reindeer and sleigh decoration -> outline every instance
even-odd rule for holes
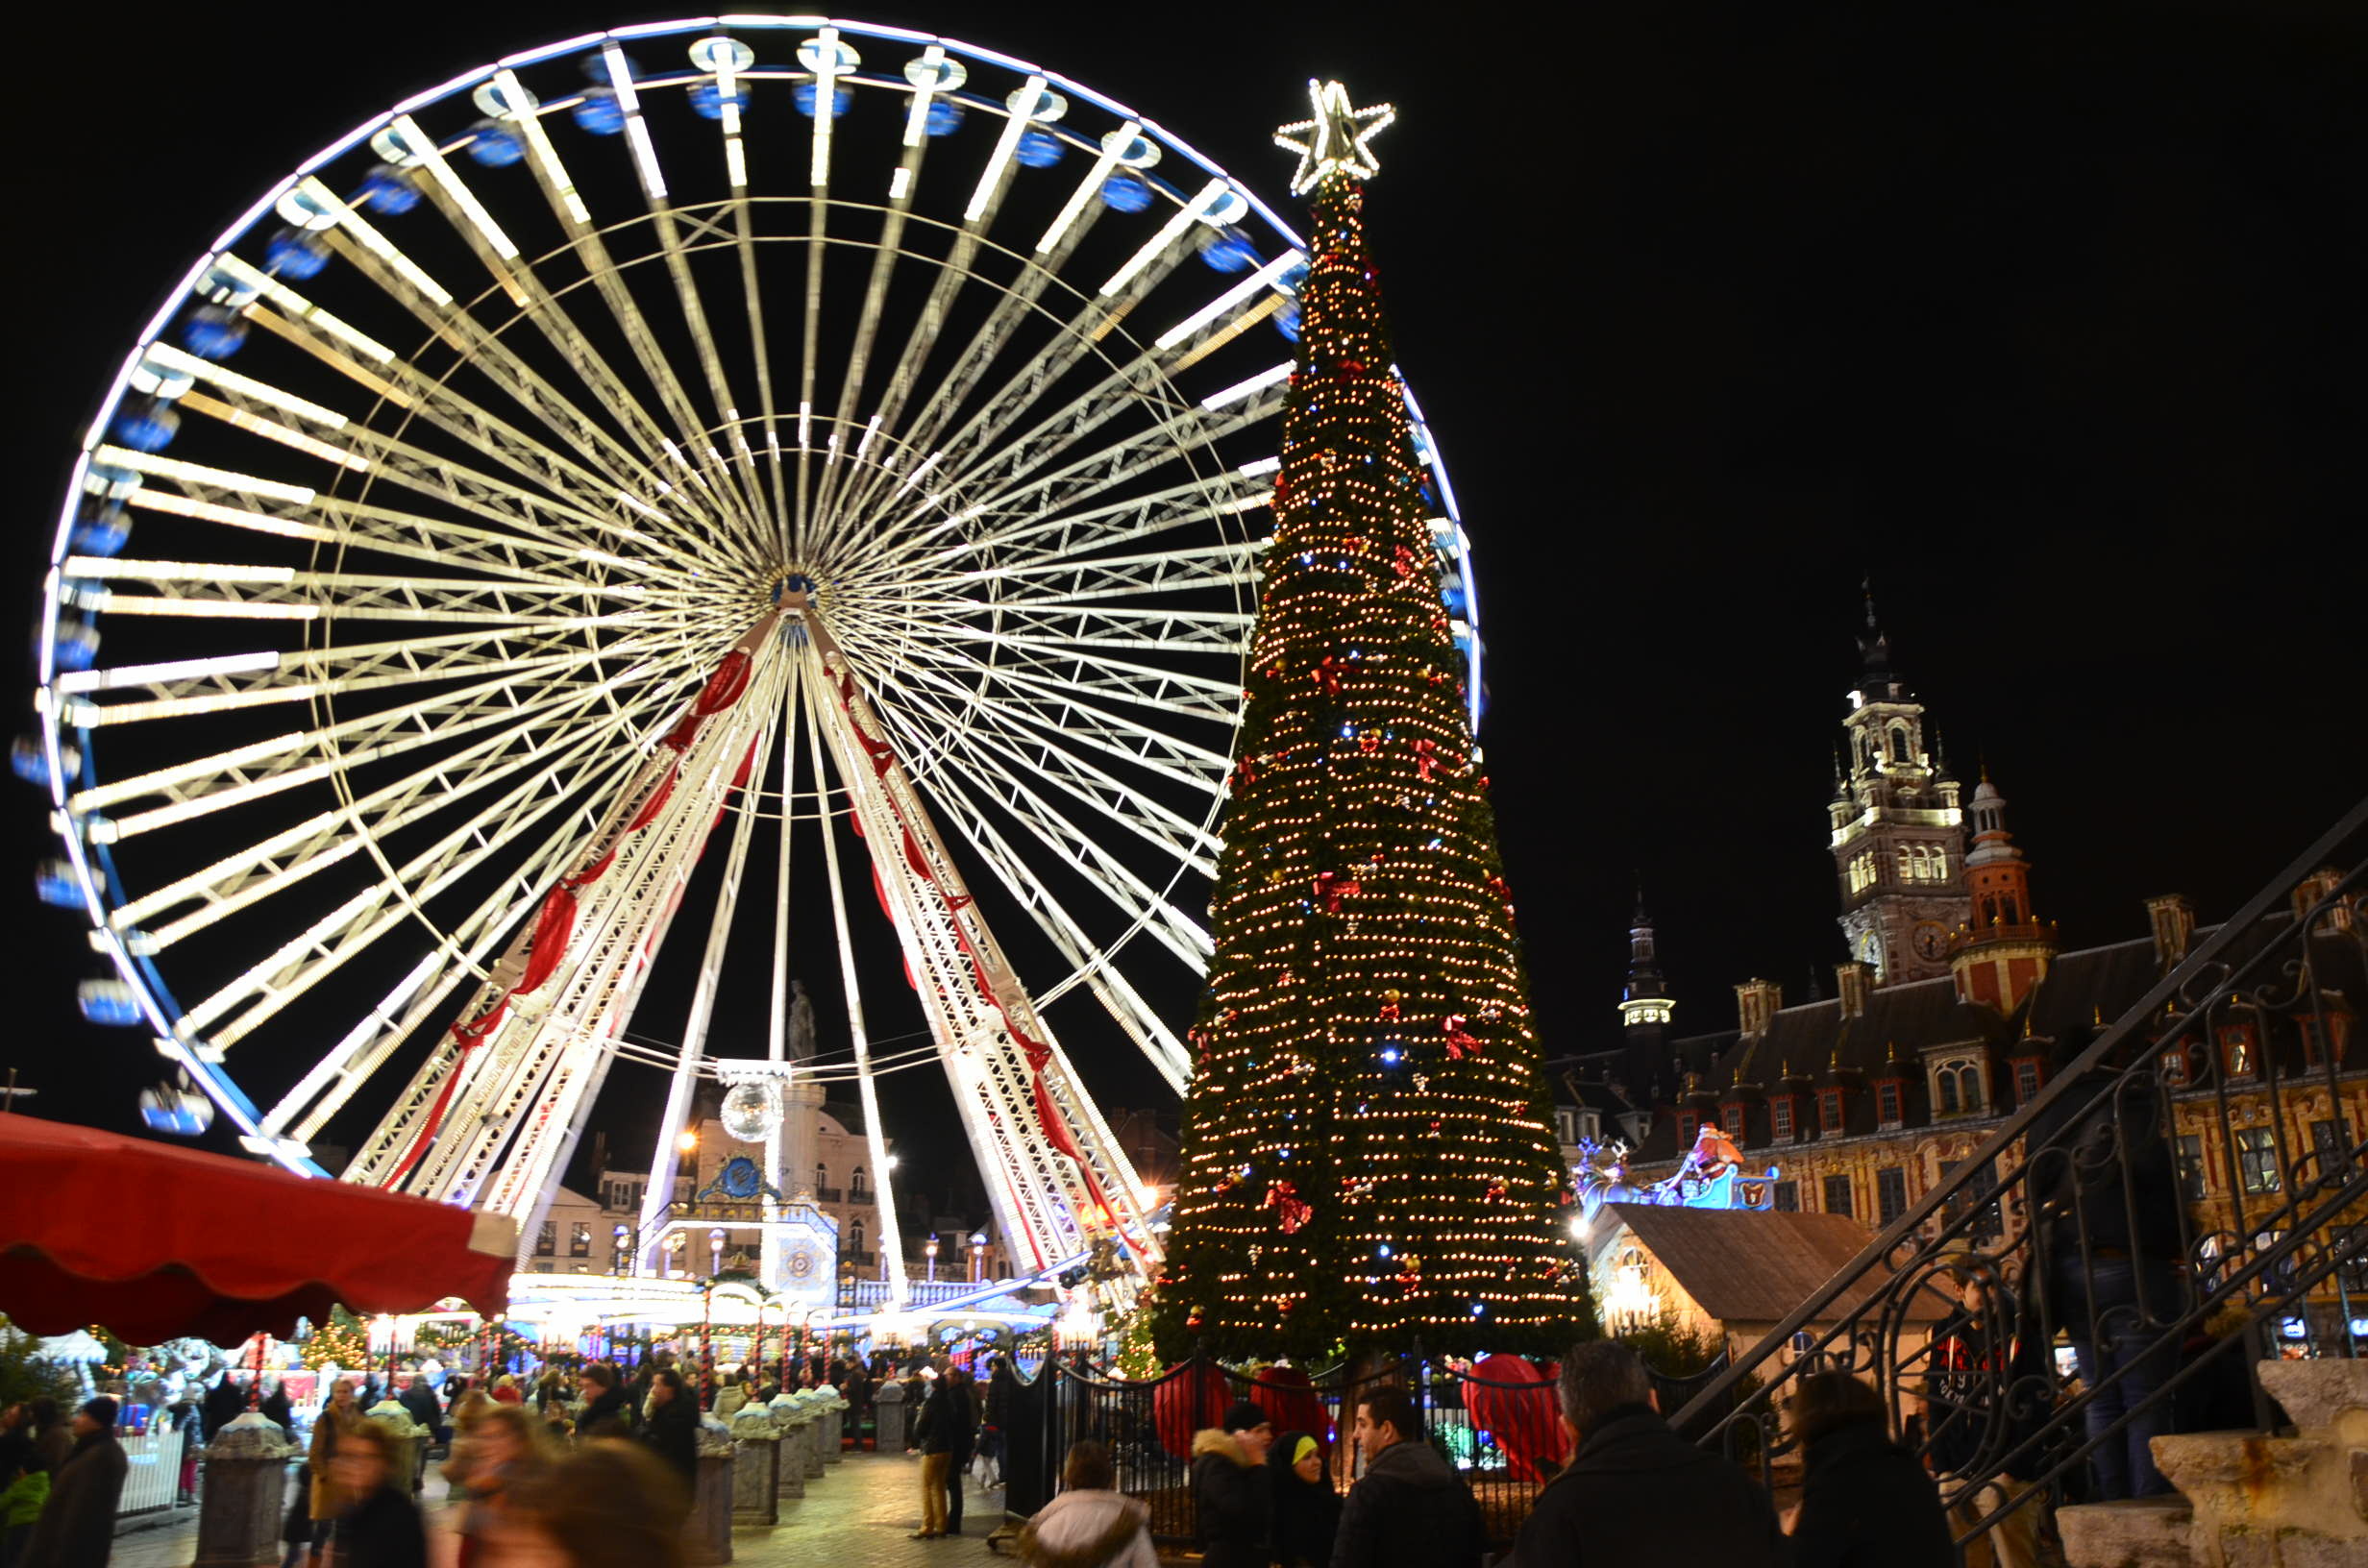
[[[1628,1145],[1616,1139],[1604,1143],[1582,1140],[1574,1173],[1583,1227],[1591,1228],[1598,1212],[1608,1203],[1632,1203],[1669,1207],[1771,1211],[1779,1167],[1770,1164],[1762,1174],[1745,1173],[1741,1150],[1718,1125],[1705,1121],[1676,1172],[1662,1181],[1641,1185],[1630,1182],[1627,1171]]]

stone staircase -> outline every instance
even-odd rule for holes
[[[2158,1437],[2153,1444],[2158,1466],[2178,1489],[2176,1495],[2140,1501],[2073,1507],[2059,1510],[2058,1524],[2069,1568],[2368,1568],[2368,1360],[2331,1360],[2262,1361],[2257,1369],[2262,1387],[2295,1423],[2291,1436],[2239,1431]]]

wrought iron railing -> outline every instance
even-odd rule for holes
[[[2368,1343],[2368,801],[2363,801],[2112,1022],[2083,1041],[2059,1041],[2059,1071],[1846,1266],[1696,1393],[1674,1420],[1734,1455],[1750,1452],[1772,1483],[1801,1460],[1777,1413],[1806,1372],[1842,1369],[1873,1382],[1887,1398],[1893,1425],[1937,1472],[1961,1543],[2035,1504],[2158,1489],[2143,1440],[2167,1430],[2265,1424],[2269,1414],[2249,1370],[2271,1340],[2318,1354],[2361,1355]]]

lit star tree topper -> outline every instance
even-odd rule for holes
[[[1339,81],[1320,83],[1310,79],[1311,118],[1276,129],[1275,144],[1301,157],[1290,188],[1295,196],[1312,193],[1326,174],[1336,169],[1361,181],[1377,174],[1378,164],[1369,143],[1395,120],[1394,107],[1387,104],[1354,110],[1344,86]]]
[[[1372,137],[1392,111],[1355,109],[1335,83],[1313,87],[1316,118],[1277,135],[1301,159],[1297,187],[1311,192],[1298,352],[1287,394],[1272,507],[1212,912],[1208,988],[1190,1036],[1196,1055],[1167,1253],[1151,1310],[1158,1355],[1325,1360],[1339,1353],[1557,1352],[1585,1332],[1585,1290],[1555,1221],[1564,1188],[1512,904],[1464,690],[1467,670],[1431,531],[1439,502],[1417,451],[1361,214]]]

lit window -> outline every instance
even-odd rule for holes
[[[2173,1045],[2164,1050],[2159,1063],[2163,1083],[2173,1088],[2184,1087],[2190,1082],[2192,1071],[2188,1051],[2183,1046]]]
[[[2237,1161],[2243,1190],[2249,1194],[2267,1194],[2280,1192],[2282,1186],[2273,1129],[2264,1126],[2238,1129],[2235,1134]]]
[[[2187,1202],[2200,1202],[2207,1196],[2207,1167],[2204,1160],[2203,1139],[2200,1135],[2183,1135],[2176,1139],[2176,1168],[2182,1195]]]
[[[2221,1029],[2220,1034],[2224,1070],[2230,1079],[2238,1079],[2251,1077],[2256,1069],[2256,1037],[2252,1025],[2240,1025]]]
[[[542,1222],[539,1229],[534,1252],[537,1257],[551,1257],[556,1252],[556,1221],[547,1219]]]
[[[588,1223],[578,1222],[571,1225],[569,1256],[573,1258],[588,1258],[591,1254],[591,1228]]]

